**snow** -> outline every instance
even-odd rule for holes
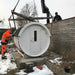
[[[75,75],[74,73],[73,75]]]
[[[25,70],[20,70],[20,72],[14,73],[18,75],[23,75],[28,74],[23,71]]]
[[[16,73],[16,74],[21,75],[26,75],[24,74],[31,75],[54,75],[52,71],[49,69],[48,68],[46,65],[41,66],[44,68],[41,70],[36,67],[33,67],[34,72],[32,72],[28,74],[25,72],[23,71],[25,70],[21,70],[21,71]]]
[[[35,67],[33,68],[34,70],[34,72],[27,74],[30,75],[54,75],[52,71],[48,69],[49,68],[45,65],[43,65],[43,69],[41,70]]]
[[[18,67],[16,65],[14,62],[11,62],[11,54],[7,53],[6,52],[7,59],[2,60],[1,58],[1,54],[0,57],[0,74],[7,74],[7,72]]]
[[[48,60],[52,63],[57,63],[55,64],[59,65],[63,62],[59,60],[63,59],[61,58],[63,57],[59,57],[52,60]]]

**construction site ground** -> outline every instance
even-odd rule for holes
[[[35,66],[39,65],[39,66],[44,64],[47,65],[48,68],[53,71],[54,75],[73,75],[70,73],[66,73],[64,69],[65,68],[60,65],[62,64],[58,65],[57,63],[53,63],[48,60],[52,59],[60,57],[62,57],[57,54],[53,52],[49,52],[46,54],[36,58],[33,58],[26,55],[24,55],[24,57],[17,51],[18,49],[14,51],[10,51],[14,58],[18,68],[14,70],[9,71],[7,75],[11,75],[9,74],[13,75],[21,69],[23,69],[26,64],[33,64]],[[12,48],[13,50],[13,47]],[[15,48],[14,47],[14,49],[15,49]]]
[[[40,65],[38,66],[43,65],[45,65],[43,64],[47,65],[48,68],[53,71],[54,75],[72,75],[72,71],[71,73],[72,69],[71,69],[70,73],[65,72],[64,68],[66,67],[62,67],[61,64],[59,66],[57,63],[53,63],[49,61],[52,60],[56,58],[61,57],[61,56],[53,52],[48,52],[45,54],[39,57],[33,58],[34,57],[30,57],[26,55],[24,55],[24,57],[19,53],[17,48],[13,46],[8,46],[8,49],[7,47],[9,54],[10,52],[15,60],[11,60],[16,62],[15,63],[17,64],[17,69],[12,70],[7,73],[7,75],[15,75],[15,73],[21,71],[19,70],[24,69],[26,64],[32,64],[34,66]]]

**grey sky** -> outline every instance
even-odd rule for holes
[[[54,13],[57,11],[62,17],[64,19],[72,17],[75,17],[75,0],[45,0],[46,4],[49,8],[52,15],[54,16]],[[15,5],[18,0],[0,0],[0,19],[4,19],[2,18],[8,19],[11,14],[11,10],[13,9]],[[34,1],[32,0],[20,0],[20,2],[18,6],[16,7],[18,8],[15,10],[19,12],[23,6],[27,3]],[[39,17],[40,16],[46,16],[46,15],[42,13],[41,8],[41,7],[40,1],[42,0],[35,0],[37,7]]]

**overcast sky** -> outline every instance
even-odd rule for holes
[[[53,14],[57,11],[59,14],[59,16],[60,14],[63,19],[64,19],[72,17],[75,17],[75,0],[45,0],[46,4],[49,8],[50,11],[53,16],[55,15]],[[16,4],[18,0],[0,0],[0,19],[8,19],[9,18],[11,14],[11,10],[13,9]],[[27,3],[30,3],[34,0],[20,0],[20,2],[17,7],[16,10],[18,12],[20,12],[21,8]],[[41,8],[41,2],[40,4],[41,0],[35,0],[35,2],[37,6],[38,16],[46,16],[46,15],[42,13]]]

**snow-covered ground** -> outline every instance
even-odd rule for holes
[[[48,60],[52,63],[57,63],[55,64],[59,65],[63,62],[61,60],[62,58],[63,57],[59,57],[52,60]]]
[[[5,56],[7,56],[7,59],[2,60],[1,55],[0,56],[0,74],[2,75],[3,74],[7,74],[10,70],[18,68],[17,67],[15,63],[16,62],[11,62],[12,55],[10,53],[6,53]],[[28,73],[24,72],[24,70],[20,70],[20,72],[16,72],[15,74],[20,75],[26,75],[24,74],[31,75],[54,75],[52,71],[49,69],[47,69],[49,68],[45,65],[42,66],[43,69],[41,70],[35,66],[36,67],[33,67],[34,72]]]
[[[13,69],[16,69],[17,67],[14,61],[12,64],[11,60],[11,56],[13,56],[9,53],[4,54],[7,56],[7,59],[3,60],[1,58],[1,54],[0,57],[0,74],[7,74],[7,72]],[[54,75],[52,71],[49,69],[47,69],[49,68],[45,65],[42,66],[43,69],[41,70],[36,67],[33,67],[34,72],[32,72],[28,74],[25,72],[23,71],[25,70],[19,70],[21,71],[14,74],[22,75],[26,75],[24,74],[31,75]],[[8,44],[10,45],[14,44],[12,43]],[[11,50],[9,49],[8,49],[9,51]],[[0,41],[1,42],[1,39]],[[1,43],[0,44],[1,46]]]
[[[16,62],[11,62],[12,55],[9,53],[4,54],[7,56],[7,59],[3,60],[1,58],[1,54],[0,57],[0,75],[5,74],[6,74],[11,70],[18,68],[17,67],[15,63]],[[35,66],[34,68],[33,66],[33,69],[34,71],[30,73],[26,73],[25,70],[26,69],[19,70],[21,71],[14,73],[17,75],[54,75],[54,73],[45,65],[40,66],[42,67],[42,70],[41,70]],[[48,60],[52,63],[57,63],[55,64],[61,65],[59,64],[63,61],[61,61],[62,57],[59,57],[52,60]],[[75,75],[75,74],[71,74],[74,75]]]
[[[16,69],[17,67],[15,63],[16,62],[11,62],[11,57],[12,55],[8,53],[4,54],[7,56],[7,59],[2,60],[1,58],[1,54],[0,57],[0,74],[8,74],[6,73],[13,69]],[[15,74],[20,75],[26,75],[24,74],[30,75],[54,75],[52,71],[49,69],[47,69],[49,68],[45,65],[42,66],[43,69],[41,70],[36,67],[37,66],[33,67],[34,72],[33,72],[26,74],[28,73],[24,72],[24,70],[20,70],[20,72],[16,72]]]
[[[5,54],[7,57],[7,59],[2,60],[1,58],[1,54],[0,57],[0,74],[7,74],[7,72],[18,67],[16,66],[15,62],[11,62],[11,54],[7,53]]]
[[[41,66],[44,68],[41,70],[36,67],[33,67],[34,72],[32,72],[28,74],[25,72],[23,71],[25,70],[19,70],[21,71],[14,74],[22,75],[26,75],[24,74],[31,75],[54,75],[52,71],[49,69],[48,68],[46,65]]]
[[[33,68],[34,70],[35,71],[27,75],[54,75],[52,71],[49,69],[48,68],[46,65],[41,66],[44,68],[41,70],[35,67]]]

